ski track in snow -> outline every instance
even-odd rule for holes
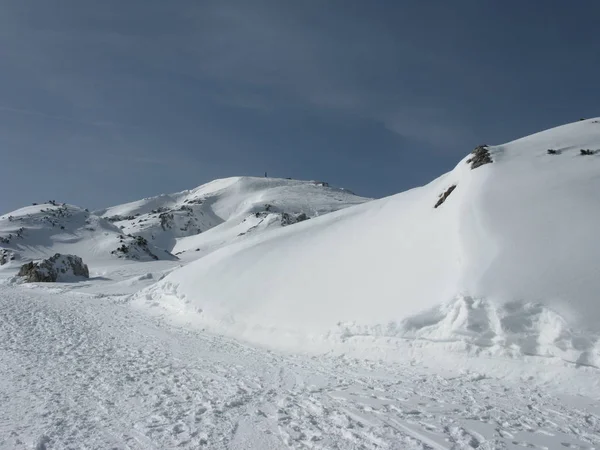
[[[169,448],[256,449],[304,448],[309,449],[585,449],[600,448],[600,406],[583,397],[560,396],[533,384],[515,384],[471,374],[457,377],[444,376],[410,364],[387,363],[328,356],[289,355],[247,346],[232,340],[174,326],[134,310],[119,297],[97,296],[40,287],[3,286],[0,292],[0,449],[165,449]]]

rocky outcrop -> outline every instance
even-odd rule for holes
[[[142,261],[153,260],[178,260],[176,256],[165,250],[152,245],[142,236],[134,236],[129,234],[127,235],[119,235],[119,241],[121,245],[110,253],[120,258]]]
[[[466,160],[467,164],[471,164],[471,169],[475,169],[481,166],[486,164],[493,163],[493,161],[490,154],[489,149],[487,145],[478,145],[472,152],[473,157]]]
[[[58,253],[47,259],[37,262],[30,262],[22,265],[17,276],[24,277],[26,282],[46,282],[67,281],[74,278],[89,278],[89,271],[87,266],[80,257],[73,255],[63,255]]]
[[[134,220],[140,215],[138,214],[134,215],[132,215],[122,216],[116,215],[108,217],[105,219],[112,223],[127,220]]]
[[[290,225],[304,221],[309,219],[309,218],[305,213],[301,213],[297,215],[287,213],[283,212],[285,213],[281,213],[281,225],[284,226]]]
[[[7,263],[16,259],[16,254],[13,252],[7,249],[0,249],[0,266],[7,264]]]
[[[434,208],[437,208],[445,202],[445,201],[454,190],[457,186],[456,185],[452,185],[442,194],[440,194],[440,198],[434,206]]]

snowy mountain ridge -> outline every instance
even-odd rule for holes
[[[165,260],[178,260],[171,251],[188,259],[196,259],[234,241],[292,224],[369,200],[342,189],[334,188],[323,182],[271,178],[233,177],[210,182],[194,189],[172,194],[165,194],[93,212],[71,205],[51,201],[26,207],[0,216],[0,247],[4,262],[27,261],[51,256],[57,252],[78,254],[87,260],[100,261],[105,264],[117,258],[138,261]]]
[[[369,200],[342,189],[332,188],[325,182],[270,178],[246,177],[231,177],[210,182],[195,189],[168,195],[163,195],[109,208],[95,213],[112,222],[126,233],[141,236],[160,247],[178,254],[198,249],[203,255],[247,233],[255,233],[305,220]]]

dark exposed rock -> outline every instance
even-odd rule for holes
[[[172,227],[172,222],[173,224],[174,217],[173,213],[164,212],[159,214],[160,223],[163,230],[165,230]]]
[[[132,215],[127,216],[123,216],[115,215],[113,216],[107,217],[106,220],[110,222],[115,222],[127,220],[133,220],[137,217]]]
[[[39,262],[30,262],[22,265],[18,273],[18,276],[24,277],[26,282],[55,282],[68,277],[78,277],[89,278],[89,271],[87,266],[80,257],[73,255],[63,255],[58,253],[53,256]]]
[[[282,213],[281,216],[281,225],[284,226],[290,225],[304,221],[309,219],[309,218],[305,213],[301,213],[297,215],[290,214],[286,213]]]
[[[434,204],[434,208],[437,208],[445,202],[445,201],[449,196],[455,189],[457,187],[456,185],[452,185],[442,194],[441,194],[439,199],[435,205]]]
[[[136,260],[144,260],[148,258],[155,260],[161,259],[152,251],[148,243],[147,239],[142,236],[134,236],[130,234],[126,236],[120,235],[119,240],[121,245],[110,253],[120,258]],[[162,259],[179,259],[166,250],[154,247],[154,251],[158,251],[162,255]]]
[[[10,251],[7,249],[0,249],[0,266],[6,264],[10,261],[16,260],[16,256],[14,252]]]
[[[467,162],[471,164],[471,169],[475,169],[481,166],[486,164],[493,163],[493,161],[490,154],[489,149],[487,145],[479,145],[472,151],[473,157],[468,159]]]
[[[204,200],[203,198],[195,198],[191,199],[186,199],[184,203],[191,204],[201,204],[205,201]]]
[[[588,149],[582,149],[581,148],[580,153],[582,156],[587,155],[593,155],[597,152],[596,151]]]
[[[559,150],[552,149],[548,149],[547,152],[547,154],[552,155],[557,155],[561,154],[561,151]]]

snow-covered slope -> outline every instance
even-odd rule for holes
[[[369,200],[342,189],[332,188],[322,182],[267,178],[236,177],[214,181],[189,191],[149,198],[91,213],[76,206],[58,203],[54,201],[30,206],[0,216],[0,265],[4,269],[19,265],[24,261],[36,260],[59,253],[76,254],[96,266],[114,265],[115,260],[124,259],[136,261],[177,260],[170,250],[188,260],[197,259],[224,245],[273,229],[292,224]]]
[[[274,178],[234,177],[213,181],[192,190],[149,198],[95,212],[122,229],[124,233],[140,236],[160,247],[181,255],[191,250],[201,252],[188,257],[197,258],[240,237],[291,224],[364,202],[368,200],[345,190],[329,187],[325,182],[291,180]]]
[[[597,235],[600,222],[600,151],[600,120],[591,119],[549,130],[500,146],[481,147],[458,163],[455,169],[421,188],[340,211],[223,248],[174,272],[136,297],[138,303],[153,305],[157,311],[167,311],[215,331],[266,343],[302,347],[374,339],[399,342],[415,338],[420,342],[439,341],[453,346],[496,354],[555,356],[566,360],[600,367],[600,349],[597,337],[600,330],[600,242]],[[240,210],[231,207],[222,217]]]
[[[143,242],[132,236],[128,236],[108,221],[76,206],[49,202],[43,204],[28,206],[4,215],[0,217],[0,252],[10,255],[5,266],[21,264],[25,261],[46,258],[57,253],[74,254],[83,258],[86,262],[92,260],[109,261],[121,257],[142,261],[161,259],[175,260],[174,256],[164,250]]]

